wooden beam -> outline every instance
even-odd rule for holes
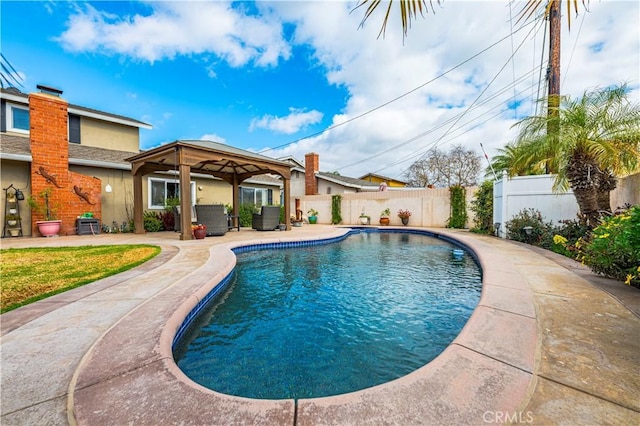
[[[284,205],[285,209],[284,210],[286,228],[287,232],[291,230],[290,215],[290,178],[284,178]]]
[[[133,176],[134,216],[134,230],[135,234],[145,234],[143,212],[142,174],[136,174]]]
[[[191,225],[191,203],[190,176],[190,166],[182,163],[182,146],[177,156],[179,163],[179,168],[178,166],[179,174],[180,196],[181,218],[181,231],[180,240],[189,240],[193,239]]]

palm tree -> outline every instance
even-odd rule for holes
[[[534,175],[546,174],[545,168],[546,164],[542,164],[531,161],[520,161],[519,154],[520,156],[519,150],[514,142],[508,144],[503,148],[499,148],[496,150],[498,154],[494,156],[491,161],[491,166],[485,173],[485,177],[489,178],[493,175],[493,171],[499,175],[505,170],[511,178],[513,176]]]
[[[412,21],[417,19],[419,13],[422,17],[430,9],[434,11],[433,4],[433,0],[398,0],[402,25],[403,37],[406,37]],[[362,20],[360,26],[364,25],[365,21],[371,16],[374,11],[382,2],[382,0],[359,0],[354,10],[366,6],[366,9]],[[528,0],[520,13],[520,19],[529,17],[537,11],[541,3],[541,0]],[[566,15],[569,28],[571,24],[572,7],[577,15],[579,0],[567,0],[567,13]],[[545,8],[544,18],[548,18],[554,10],[554,8],[558,8],[562,0],[549,0]],[[389,0],[379,35],[384,35],[392,6],[394,0]],[[585,0],[581,0],[584,8],[587,8]],[[437,4],[445,0],[436,0]]]
[[[563,98],[556,114],[545,114],[528,117],[517,123],[520,133],[512,146],[510,170],[512,174],[526,166],[537,168],[544,164],[556,175],[554,189],[565,190],[570,187],[573,191],[581,211],[593,224],[601,211],[611,211],[609,195],[616,185],[616,177],[640,171],[640,105],[631,103],[627,98],[627,85],[587,91],[580,99]],[[546,132],[551,123],[559,132],[551,135]]]

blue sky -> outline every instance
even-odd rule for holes
[[[543,55],[543,22],[514,22],[522,3],[447,0],[415,23],[403,43],[398,17],[392,14],[385,38],[377,38],[382,16],[381,9],[360,29],[363,10],[352,11],[356,2],[327,1],[223,2],[45,1],[1,2],[1,51],[23,77],[24,92],[35,91],[38,83],[60,88],[69,102],[142,120],[154,126],[153,130],[141,130],[142,150],[178,139],[209,139],[276,157],[291,155],[301,160],[307,152],[319,153],[321,169],[355,177],[371,172],[401,178],[408,167],[432,147],[448,150],[455,143],[480,151],[481,142],[490,155],[515,137],[514,121],[533,112],[540,90],[538,82]],[[631,88],[630,99],[640,103],[640,9],[637,1],[591,1],[588,13],[582,6],[569,31],[563,17],[561,92],[576,98],[588,89],[627,82]]]

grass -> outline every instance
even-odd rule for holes
[[[0,273],[2,277],[0,284],[0,314],[19,307],[127,270],[146,262],[160,253],[160,247],[149,245],[106,245],[104,246],[85,246],[73,247],[8,249],[0,250]]]

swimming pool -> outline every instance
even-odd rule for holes
[[[409,232],[358,232],[338,243],[279,250],[251,251],[239,255],[235,272],[222,292],[215,297],[174,347],[174,356],[182,371],[193,380],[213,390],[232,395],[267,399],[308,398],[340,394],[370,387],[403,376],[427,363],[439,354],[458,334],[478,302],[481,288],[481,274],[470,254],[453,255],[454,245],[436,238]]]

